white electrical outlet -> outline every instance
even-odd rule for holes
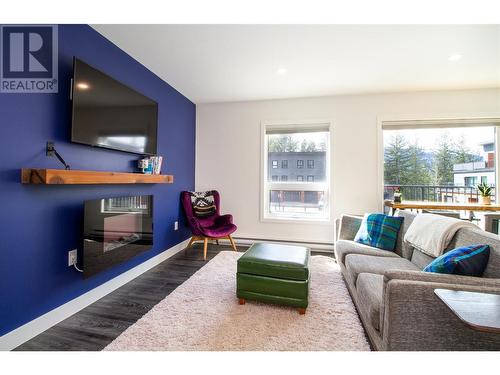
[[[174,224],[174,230],[176,230],[177,232],[178,228],[178,221],[175,221]]]
[[[73,249],[68,252],[68,266],[72,266],[77,263],[77,249]]]

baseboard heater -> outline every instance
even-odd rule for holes
[[[334,250],[334,243],[317,242],[313,242],[295,241],[287,240],[265,239],[260,238],[238,237],[233,237],[235,241],[239,244],[244,245],[250,245],[255,242],[259,243],[264,242],[274,243],[287,244],[301,246],[305,246],[310,248],[315,251],[319,252],[323,252],[332,253]]]

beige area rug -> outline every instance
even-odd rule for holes
[[[245,305],[239,305],[235,293],[236,283],[235,276],[237,260],[242,253],[224,251],[219,254],[124,332],[103,350],[124,351],[140,350],[145,351],[240,351],[327,351],[340,350],[345,351],[370,350],[359,319],[341,276],[339,268],[333,259],[323,256],[312,256],[310,266],[311,273],[309,306],[305,315],[300,315],[296,309],[248,301]]]

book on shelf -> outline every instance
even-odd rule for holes
[[[147,174],[153,174],[157,175],[161,174],[161,170],[163,157],[161,156],[151,156],[144,159],[140,159],[138,162],[138,169],[142,169],[142,173]]]
[[[150,158],[152,165],[152,173],[157,175],[161,174],[161,169],[163,156],[153,156]]]

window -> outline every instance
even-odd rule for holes
[[[477,184],[477,177],[475,176],[464,177],[464,185],[469,187],[476,186]]]
[[[449,122],[425,121],[416,122],[409,125],[404,122],[398,122],[394,124],[382,124],[384,147],[384,199],[392,199],[395,190],[400,190],[403,200],[458,203],[472,203],[478,201],[477,185],[480,181],[492,185],[494,194],[497,177],[495,157],[497,134],[496,129],[500,124],[500,120],[489,120],[483,124],[475,120],[457,120],[458,124],[449,119]],[[495,201],[495,193],[491,198]]]
[[[272,181],[278,181],[278,176],[277,175],[273,175],[272,177]]]
[[[289,125],[277,124],[263,125],[263,172],[264,176],[261,200],[262,204],[262,219],[295,220],[329,220],[331,208],[329,204],[330,188],[330,123],[322,124],[297,124]],[[280,181],[274,180],[272,171],[275,160],[281,160],[281,168],[290,170],[287,174],[280,176]],[[308,166],[315,169],[314,174],[305,176],[299,172],[305,167],[305,159]],[[288,162],[292,163],[289,169]]]
[[[273,160],[272,163],[272,167],[273,169],[277,169],[278,167],[278,162],[277,160]]]

